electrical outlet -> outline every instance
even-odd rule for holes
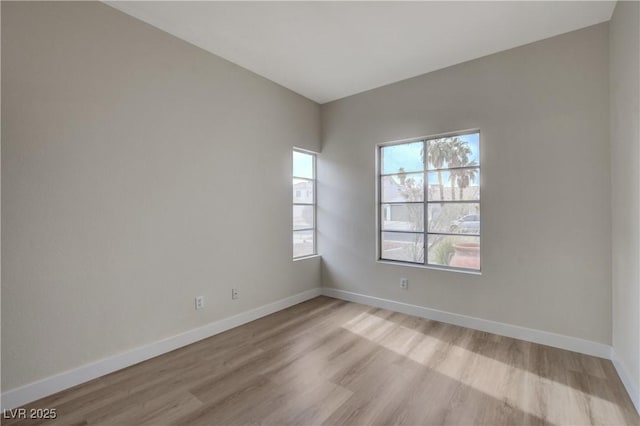
[[[203,308],[204,306],[204,297],[202,296],[196,296],[195,299],[195,309],[198,310]]]
[[[401,278],[400,281],[400,287],[405,290],[409,289],[408,288],[409,282],[407,278]]]
[[[233,288],[232,291],[232,299],[235,300],[239,298],[238,290],[237,288]]]

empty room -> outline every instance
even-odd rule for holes
[[[280,1],[1,1],[1,424],[6,425],[629,425],[640,426],[640,1]]]

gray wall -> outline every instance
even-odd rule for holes
[[[100,3],[2,3],[2,387],[5,391],[116,353],[122,352],[318,286],[320,260],[291,262],[291,148],[295,145],[314,150],[319,148],[319,107],[313,102]],[[205,309],[194,311],[195,295],[205,295]],[[229,289],[238,286],[241,299],[232,302]]]
[[[633,380],[636,389],[640,389],[640,202],[640,24],[640,2],[617,2],[610,25],[610,47],[611,161],[612,249],[613,316],[613,345],[615,352]],[[635,401],[639,408],[640,401]]]
[[[475,60],[323,105],[323,144],[319,167],[319,202],[320,250],[323,256],[323,285],[334,288],[611,344],[611,280],[609,183],[608,24],[599,25]],[[473,128],[481,129],[482,191],[482,275],[476,275],[375,263],[375,143]],[[400,276],[410,278],[409,291],[399,289]]]

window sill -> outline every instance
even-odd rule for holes
[[[454,272],[472,275],[482,275],[482,271],[477,271],[465,269],[461,269],[455,268],[426,265],[393,261],[381,260],[379,259],[375,261],[378,263],[397,266],[403,266],[424,269],[436,270],[450,272]]]
[[[322,256],[318,254],[313,254],[315,255],[311,255],[302,257],[294,258],[292,259],[294,262],[306,260],[310,259],[319,258]]]

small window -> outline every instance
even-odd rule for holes
[[[314,255],[317,253],[316,248],[316,181],[315,176],[316,158],[315,154],[295,149],[293,152],[293,177],[292,181],[293,187],[293,259]]]
[[[480,271],[480,169],[479,132],[429,138],[408,142],[379,145],[378,204],[379,259],[420,265]]]

